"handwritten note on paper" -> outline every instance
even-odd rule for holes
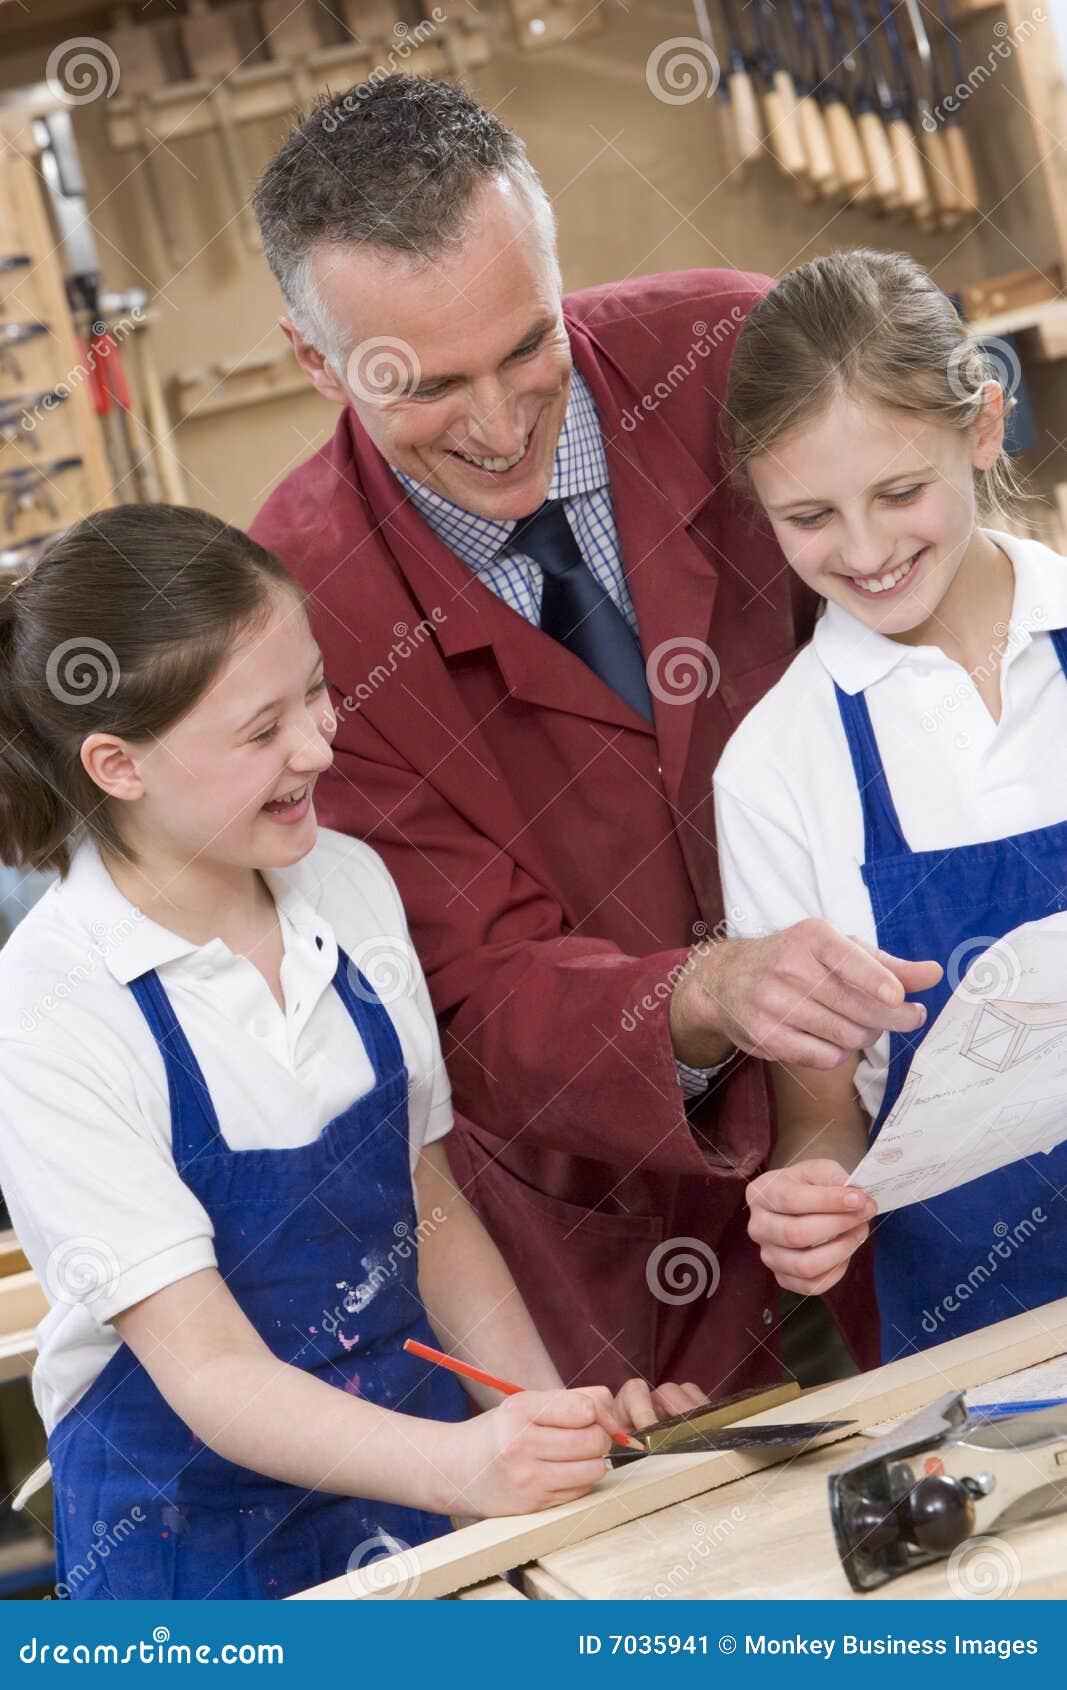
[[[974,957],[941,1013],[916,1050],[902,1089],[878,1136],[849,1181],[874,1196],[882,1213],[930,1198],[1022,1158],[1044,1155],[1067,1137],[1067,915],[1058,915],[1019,927]]]

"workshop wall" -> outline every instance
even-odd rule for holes
[[[536,53],[523,51],[501,17],[490,60],[469,74],[474,92],[522,135],[557,207],[565,284],[572,289],[618,277],[691,266],[726,265],[777,273],[820,252],[860,243],[907,248],[950,289],[1021,267],[1049,268],[1058,258],[1058,239],[1039,172],[1022,183],[1018,161],[1033,150],[1015,67],[1008,63],[978,96],[987,114],[996,106],[998,124],[971,124],[972,146],[992,214],[947,232],[924,234],[915,226],[826,202],[807,207],[768,158],[730,177],[715,101],[669,104],[649,90],[645,64],[660,41],[694,33],[690,0],[632,0],[599,8],[603,26]],[[107,141],[107,100],[78,106],[75,118],[108,289],[148,288],[155,300],[154,352],[167,393],[183,371],[275,353],[285,345],[275,325],[280,302],[264,259],[243,246],[225,193],[216,133],[168,143],[158,154],[158,175],[188,257],[155,291],[143,217],[127,181],[134,155],[117,152]],[[180,422],[174,438],[187,476],[189,500],[246,525],[277,479],[330,435],[337,412],[308,387],[286,396]],[[1047,448],[1040,454],[1039,483],[1049,487],[1067,475],[1059,440],[1067,430],[1059,365],[1039,372],[1036,389],[1048,431]],[[284,118],[240,125],[251,173],[262,169],[294,119]],[[43,48],[17,49],[0,64],[2,82],[9,89],[41,81]],[[93,22],[71,18],[69,10],[54,39]],[[987,12],[961,28],[990,30]]]

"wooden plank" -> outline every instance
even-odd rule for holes
[[[26,1272],[30,1266],[12,1230],[0,1234],[0,1280],[13,1274]]]
[[[523,1582],[527,1597],[542,1600],[574,1600],[579,1593],[538,1563],[523,1570]]]
[[[0,1334],[19,1333],[43,1319],[48,1310],[48,1303],[41,1285],[31,1270],[7,1276],[0,1281]]]
[[[419,1598],[437,1597],[524,1564],[773,1465],[773,1458],[750,1451],[687,1456],[652,1456],[611,1473],[587,1496],[539,1514],[484,1520],[404,1553],[407,1580],[417,1584]],[[993,1326],[863,1374],[804,1393],[805,1414],[809,1419],[851,1417],[860,1427],[916,1410],[952,1387],[975,1386],[1067,1351],[1067,1299],[1061,1299]],[[328,1581],[288,1599],[376,1599],[381,1595],[364,1573]],[[787,1424],[796,1410],[786,1405],[750,1417],[753,1425]],[[417,1564],[418,1580],[412,1578],[412,1560]]]
[[[32,1371],[36,1358],[35,1328],[30,1328],[0,1336],[0,1385],[14,1379],[27,1377]]]
[[[841,1567],[831,1529],[827,1480],[862,1440],[854,1438],[794,1463],[779,1467],[546,1557],[540,1571],[573,1597],[584,1599],[668,1600],[815,1599],[859,1600],[947,1599],[959,1594],[1050,1598],[1067,1594],[1067,1515],[980,1539],[950,1562],[939,1561],[867,1594],[853,1592]]]
[[[457,1592],[457,1600],[511,1600],[524,1601],[528,1599],[507,1580],[502,1578],[493,1578],[482,1583]]]

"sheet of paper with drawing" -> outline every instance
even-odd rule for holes
[[[917,1048],[897,1102],[850,1182],[870,1193],[884,1213],[934,1196],[1022,1158],[1045,1154],[1067,1136],[1067,914],[1023,925],[975,956],[937,1020]]]

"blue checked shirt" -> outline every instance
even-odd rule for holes
[[[547,498],[563,500],[567,518],[590,570],[637,635],[637,621],[620,551],[600,420],[593,395],[578,369],[574,370]],[[540,622],[543,576],[539,564],[519,552],[508,554],[505,547],[517,523],[497,521],[469,512],[403,472],[394,472],[427,525],[501,600],[537,626]],[[705,1070],[677,1063],[681,1088],[686,1097],[699,1096],[724,1065]]]

